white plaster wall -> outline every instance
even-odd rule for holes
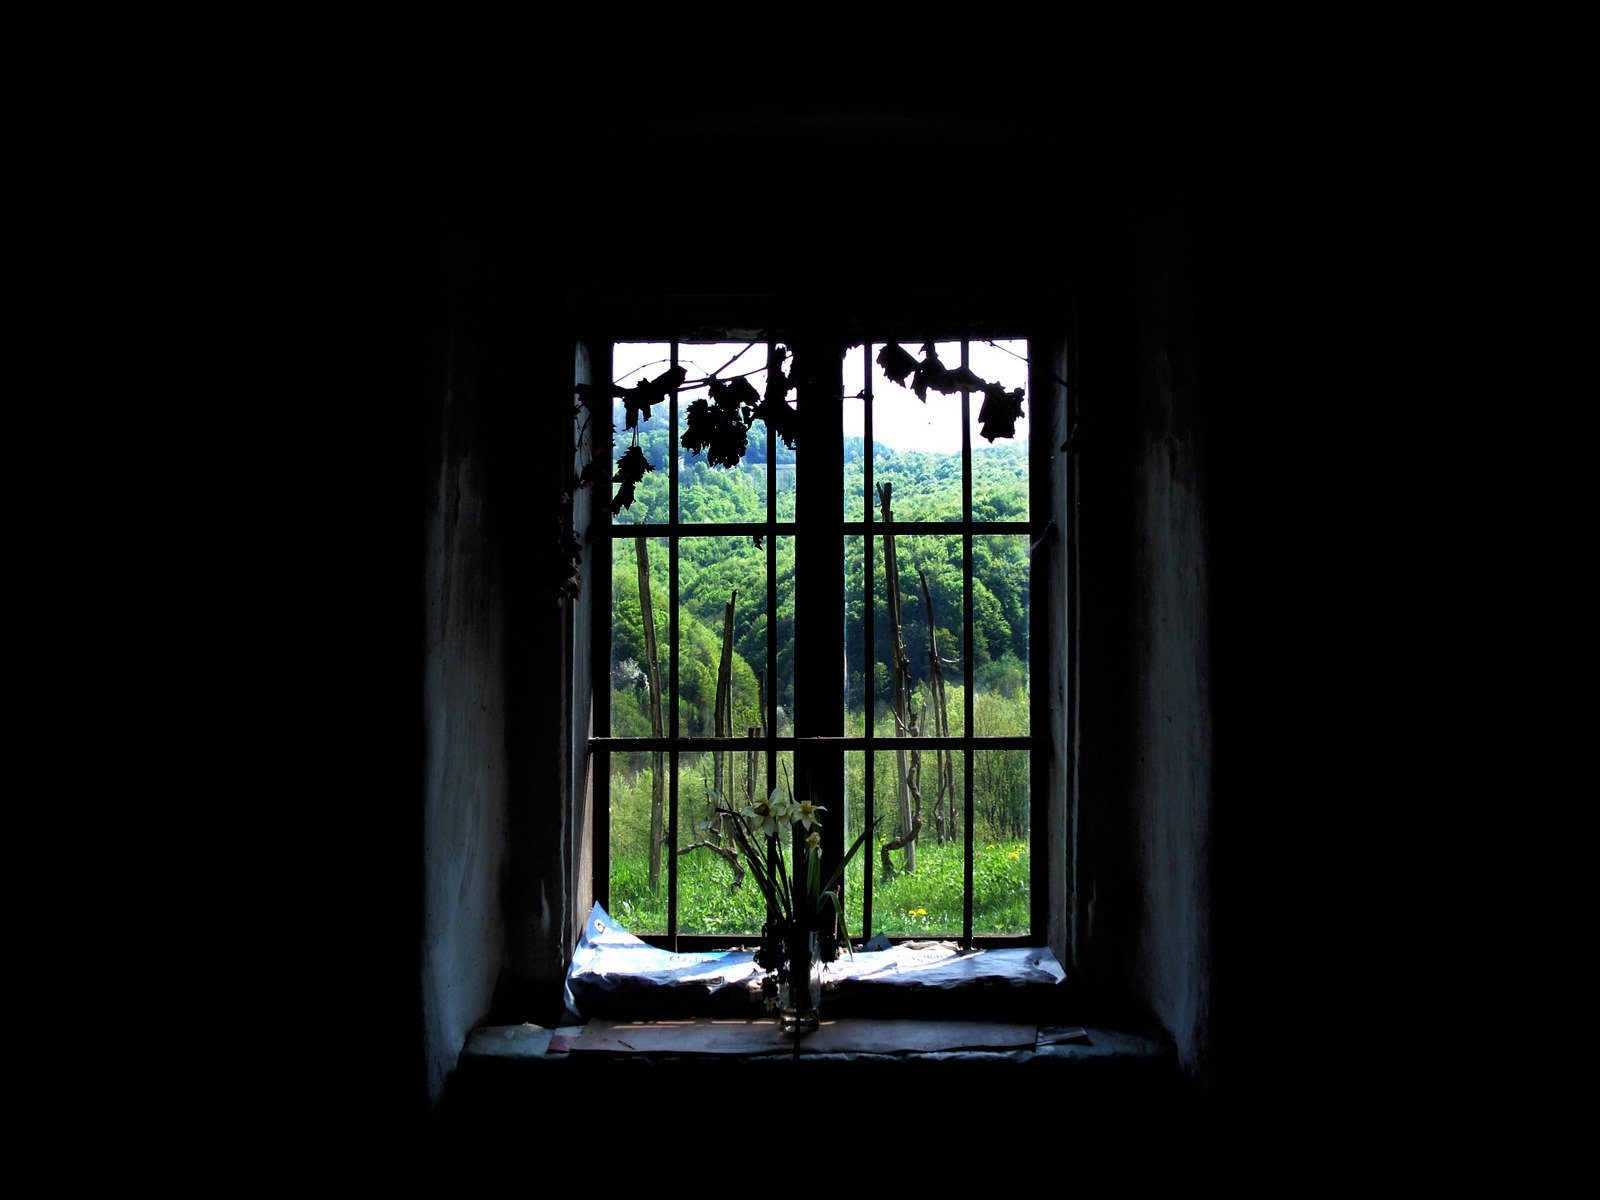
[[[456,426],[444,432],[445,449],[426,531],[426,625],[423,694],[426,739],[425,782],[422,998],[428,1093],[436,1104],[470,1029],[488,1012],[506,949],[503,917],[497,901],[506,843],[506,723],[502,664],[503,620],[498,553],[486,530],[485,491],[479,461],[463,443],[462,397],[452,389],[444,400],[444,424]]]
[[[1139,284],[1132,323],[1139,336],[1136,382],[1141,447],[1135,490],[1137,555],[1134,601],[1138,633],[1134,702],[1135,744],[1133,852],[1141,902],[1132,967],[1141,996],[1174,1037],[1181,1062],[1190,1073],[1200,1071],[1209,1052],[1212,762],[1209,608],[1203,492],[1204,453],[1187,266],[1182,219],[1164,211],[1137,224],[1132,231],[1130,277]]]

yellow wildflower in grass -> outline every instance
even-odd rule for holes
[[[1009,854],[1009,861],[1014,863],[1019,861],[1019,857],[1018,852],[1014,851]]]

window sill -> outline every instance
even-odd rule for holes
[[[1176,1101],[1184,1091],[1173,1048],[1163,1035],[1118,1028],[1082,1026],[1068,1017],[1066,974],[1048,947],[965,950],[946,942],[903,943],[882,951],[863,951],[825,966],[821,1029],[797,1039],[784,1036],[762,1002],[760,971],[748,950],[683,955],[652,947],[616,927],[597,905],[568,969],[566,1023],[556,1030],[529,1023],[484,1025],[470,1033],[448,1087],[443,1113],[474,1129],[481,1121],[530,1120],[553,1101],[609,1111],[648,1091],[736,1096],[775,1089],[790,1103],[914,1104],[918,1107],[999,1103],[1014,1124],[1072,1111],[1082,1118],[1131,1104],[1150,1112]],[[1037,1114],[1010,1095],[1017,1086],[1047,1088],[1051,1103]]]
[[[1179,1113],[1186,1094],[1171,1046],[1159,1038],[1102,1027],[1000,1025],[992,1022],[835,1018],[825,1016],[822,1028],[791,1046],[771,1018],[689,1018],[621,1023],[599,1018],[555,1031],[532,1024],[479,1027],[469,1036],[440,1112],[444,1125],[474,1131],[505,1121],[520,1127],[558,1102],[560,1111],[613,1111],[649,1097],[707,1097],[774,1096],[787,1105],[834,1104],[845,1121],[885,1106],[912,1105],[918,1114],[953,1112],[1005,1120],[1008,1132],[1045,1135],[1065,1117],[1091,1122],[1135,1109],[1145,1118]]]

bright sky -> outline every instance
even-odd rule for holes
[[[960,450],[960,395],[945,396],[929,390],[925,404],[909,389],[892,383],[874,361],[882,344],[873,344],[868,358],[874,401],[874,436],[877,443],[900,450],[947,452]],[[1026,341],[1016,340],[990,343],[973,341],[969,347],[969,366],[978,377],[1009,389],[1025,388],[1023,415],[1017,422],[1014,444],[1025,447],[1028,438]],[[741,344],[681,345],[681,363],[689,372],[689,379],[703,378],[715,370],[726,378],[760,367],[749,379],[758,392],[765,391],[765,344],[754,345],[731,365],[724,366],[745,347]],[[669,347],[665,344],[628,343],[614,348],[614,381],[624,386],[659,375],[669,365]],[[843,420],[845,436],[864,436],[864,402],[850,397],[862,390],[863,349],[857,346],[847,354],[844,365],[846,400]],[[971,398],[972,442],[975,453],[991,446],[978,432],[977,417],[983,399],[979,393]],[[945,367],[953,369],[960,365],[959,342],[937,342],[936,350]],[[913,358],[922,359],[921,343],[903,345]],[[704,393],[703,388],[681,394],[686,401]]]

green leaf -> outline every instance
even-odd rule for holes
[[[823,891],[829,893],[868,836],[875,831],[882,819],[882,814],[876,817],[870,826],[862,830],[824,885]]]

